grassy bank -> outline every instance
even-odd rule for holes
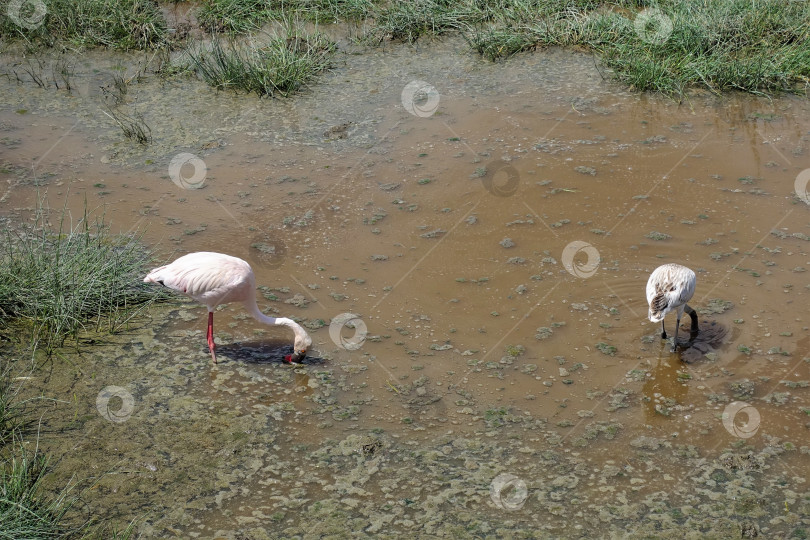
[[[524,51],[551,46],[573,47],[595,53],[620,81],[638,90],[680,95],[689,87],[705,87],[717,92],[732,89],[754,92],[803,92],[810,80],[810,2],[778,0],[664,0],[654,3],[641,0],[413,0],[406,2],[375,0],[200,0],[192,8],[201,30],[211,35],[225,32],[232,39],[254,33],[268,23],[282,21],[312,21],[320,24],[351,21],[357,30],[356,41],[372,45],[390,41],[414,42],[424,38],[460,32],[475,51],[493,62]],[[15,20],[4,13],[0,20],[0,39],[52,45],[61,42],[81,46],[102,46],[125,49],[168,46],[170,33],[164,12],[151,0],[42,0],[43,14],[33,10],[34,1],[24,3],[26,10]],[[322,57],[319,43],[315,53],[299,54],[292,69],[278,61],[298,51],[273,42],[251,49],[232,50],[215,42],[207,55],[196,49],[195,65],[205,80],[217,87],[232,87],[268,95],[266,90],[287,85],[267,81],[270,72],[285,72],[276,75],[292,88],[303,86],[312,75],[310,68],[300,70],[298,65],[313,59],[319,67]],[[163,2],[167,13],[174,2]]]
[[[0,539],[109,538],[128,538],[135,532],[133,523],[120,532],[105,525],[96,524],[76,509],[82,495],[72,485],[54,488],[49,481],[49,459],[37,449],[41,418],[36,405],[46,397],[24,398],[26,380],[38,373],[36,363],[30,360],[38,357],[37,351],[52,353],[69,341],[75,346],[101,332],[115,332],[157,297],[142,282],[149,256],[135,238],[111,235],[101,221],[90,221],[86,214],[73,225],[64,211],[53,216],[40,209],[32,226],[5,233],[0,239],[0,376]]]
[[[389,40],[414,42],[424,37],[433,37],[455,32],[463,34],[473,50],[493,61],[524,51],[551,46],[575,47],[595,52],[620,80],[638,90],[680,94],[690,87],[701,86],[717,91],[736,89],[750,92],[801,91],[810,80],[810,3],[779,0],[665,0],[654,3],[637,0],[417,0],[406,2],[384,2],[323,0],[315,2],[298,1],[283,2],[288,13],[307,13],[311,19],[363,21],[364,32],[359,41],[376,44]],[[209,25],[231,31],[244,31],[279,17],[282,2],[270,0],[205,0],[200,10]]]
[[[20,335],[35,348],[50,352],[64,345],[69,338],[77,347],[84,333],[104,331],[114,332],[123,327],[155,297],[141,281],[149,257],[137,239],[112,235],[101,221],[91,222],[86,215],[73,225],[64,213],[55,217],[56,226],[52,226],[48,213],[40,211],[32,227],[5,234],[0,240],[0,333],[10,340],[20,341]]]
[[[11,5],[11,0],[0,2],[2,13],[0,17],[0,39],[21,39],[34,45],[39,44],[53,46],[60,42],[71,47],[87,47],[102,46],[123,50],[148,48],[163,44],[167,37],[167,23],[157,4],[151,0],[33,0]]]
[[[689,88],[702,87],[718,92],[735,89],[753,93],[804,92],[810,80],[810,3],[775,0],[709,0],[662,1],[652,8],[645,2],[630,0],[606,1],[592,0],[418,0],[407,2],[373,2],[366,0],[321,0],[316,2],[261,0],[204,0],[199,9],[199,18],[207,28],[235,33],[251,31],[268,22],[291,17],[321,21],[355,21],[362,28],[357,41],[373,46],[388,41],[416,42],[421,39],[455,33],[463,35],[473,51],[494,62],[522,52],[550,46],[570,47],[595,53],[618,80],[637,90],[682,96]],[[211,85],[268,93],[268,72],[287,69],[275,67],[282,55],[290,55],[282,42],[269,43],[260,53],[254,49],[226,53],[215,40],[211,54],[194,56],[197,70]],[[288,71],[281,79],[297,88],[322,68]],[[310,49],[295,65],[303,65],[312,57]],[[316,54],[318,64],[324,58]]]
[[[714,91],[736,89],[750,92],[777,91],[800,91],[810,79],[810,11],[807,3],[770,0],[755,3],[739,0],[715,0],[710,2],[684,1],[662,2],[654,9],[640,10],[625,6],[629,10],[573,8],[546,13],[538,18],[521,9],[484,31],[475,30],[471,33],[470,44],[484,56],[494,59],[537,46],[582,46],[596,52],[621,81],[636,89],[681,95],[688,87],[704,86]]]

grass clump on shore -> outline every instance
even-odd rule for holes
[[[292,12],[306,20],[322,23],[348,21],[362,21],[372,16],[380,0],[299,0],[293,1],[275,0],[277,13],[283,16],[282,7],[288,9],[292,5]]]
[[[68,486],[54,493],[46,484],[49,459],[37,449],[29,450],[22,443],[23,438],[35,423],[26,406],[28,402],[20,398],[23,377],[14,377],[14,362],[3,357],[0,361],[0,540],[64,538],[77,535],[86,525],[73,526],[69,524],[72,520],[66,516],[78,499],[70,494],[72,487]]]
[[[86,213],[76,226],[66,226],[66,210],[61,211],[58,228],[51,227],[48,212],[40,208],[36,213],[33,226],[6,232],[0,239],[0,334],[4,339],[0,340],[0,540],[76,538],[99,539],[128,539],[136,533],[134,521],[121,531],[88,518],[75,508],[81,501],[81,495],[74,492],[77,485],[71,481],[62,486],[54,486],[50,478],[49,459],[36,445],[32,450],[24,442],[38,430],[43,416],[32,406],[36,401],[52,399],[37,395],[27,398],[24,386],[36,369],[36,364],[20,359],[40,348],[50,353],[70,336],[77,339],[89,329],[114,331],[129,320],[149,302],[162,296],[146,288],[142,281],[148,254],[134,238],[111,235],[101,221],[90,222]]]
[[[413,43],[423,36],[438,36],[483,22],[488,17],[487,2],[477,2],[470,0],[457,1],[449,0],[414,0],[410,2],[392,2],[378,9],[374,15],[374,24],[366,36],[366,41],[379,43],[386,39],[391,39]]]
[[[489,24],[466,29],[465,36],[473,48],[488,59],[495,60],[538,46],[579,46],[595,51],[618,79],[636,89],[674,95],[682,94],[687,87],[702,86],[715,92],[734,89],[755,93],[767,91],[798,91],[810,82],[810,3],[764,0],[754,3],[743,0],[671,0],[659,2],[655,8],[644,9],[631,0],[610,3],[567,0],[538,1],[512,0],[509,8],[501,9]]]
[[[74,226],[67,226],[65,213],[60,217],[58,229],[51,229],[46,212],[40,210],[32,227],[15,232],[7,232],[0,243],[0,331],[17,342],[22,329],[29,335],[32,348],[44,348],[48,353],[63,345],[69,337],[78,344],[81,335],[89,331],[116,331],[126,324],[148,303],[156,298],[155,293],[146,288],[142,280],[148,260],[148,254],[136,238],[112,236],[101,221],[91,223],[86,215]]]
[[[412,2],[391,2],[375,9],[365,40],[379,43],[386,39],[413,42],[425,35],[434,36],[457,30],[464,36],[471,48],[486,58],[495,61],[523,51],[552,46],[574,47],[595,52],[619,80],[638,90],[680,95],[689,87],[705,87],[714,92],[733,89],[756,93],[779,91],[799,92],[810,84],[810,2],[777,0],[662,0],[653,6],[634,0],[416,0]]]
[[[20,38],[30,43],[41,43],[52,47],[58,39],[76,46],[85,47],[103,46],[121,50],[142,49],[163,45],[167,37],[167,26],[166,21],[157,3],[151,0],[50,0],[41,2],[23,2],[18,6],[4,1],[0,15],[0,39]]]
[[[204,0],[197,12],[197,18],[202,28],[210,31],[227,32],[236,34],[249,32],[257,29],[272,17],[271,0]]]
[[[755,93],[771,91],[797,91],[810,81],[810,10],[807,3],[769,0],[753,3],[740,0],[715,0],[708,2],[691,0],[680,2],[671,1],[660,3],[656,11],[635,12],[633,17],[613,13],[594,15],[595,24],[610,32],[593,37],[589,45],[601,54],[603,60],[619,80],[637,89],[671,94],[682,94],[687,87],[702,86],[714,92],[734,89]]]
[[[272,36],[261,44],[251,40],[243,45],[214,36],[209,50],[199,47],[188,51],[193,67],[208,84],[219,89],[232,89],[237,91],[254,92],[260,96],[287,96],[301,88],[317,75],[329,67],[336,44],[322,34],[304,32],[287,25],[280,35]]]
[[[0,540],[39,539],[64,538],[79,534],[83,527],[70,526],[66,517],[76,500],[70,493],[70,486],[51,496],[44,485],[48,467],[47,457],[36,451],[30,451],[20,448],[17,453],[0,464],[0,526]]]
[[[247,33],[259,29],[262,25],[271,21],[288,19],[292,17],[318,23],[329,23],[343,21],[362,21],[372,16],[379,0],[203,0],[197,12],[197,18],[202,28],[211,31],[235,34]]]
[[[639,0],[412,0],[401,2],[383,0],[202,0],[192,9],[201,30],[215,36],[209,51],[193,54],[196,66],[210,84],[264,94],[286,93],[326,65],[322,40],[307,40],[305,49],[275,40],[265,45],[225,46],[215,35],[224,32],[233,40],[252,33],[269,24],[287,25],[291,19],[322,24],[347,21],[360,24],[360,43],[380,44],[388,40],[412,43],[424,38],[460,33],[477,53],[494,61],[540,47],[561,46],[594,52],[617,79],[638,90],[681,96],[689,87],[705,87],[714,92],[736,89],[748,92],[802,92],[810,83],[810,2],[795,0],[664,0],[654,3]],[[22,2],[22,15],[16,21],[5,13],[0,13],[0,40],[18,39],[50,45],[62,41],[81,46],[104,46],[117,49],[139,49],[168,45],[169,26],[158,4],[152,0],[43,0],[46,10],[38,24],[20,23],[37,19],[36,2]],[[189,34],[177,31],[173,36],[180,41]]]
[[[610,16],[604,17],[596,14],[604,11],[603,2],[591,0],[550,0],[541,2],[530,0],[511,0],[501,9],[493,10],[487,24],[466,27],[464,31],[465,38],[473,49],[486,58],[494,61],[498,59],[508,57],[516,53],[540,47],[559,46],[591,46],[595,43],[611,39],[614,34],[612,27],[615,23]]]

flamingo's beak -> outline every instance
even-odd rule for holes
[[[306,355],[306,349],[303,349],[299,351],[294,351],[293,355],[289,355],[284,359],[289,363],[300,363],[301,359],[302,361]]]

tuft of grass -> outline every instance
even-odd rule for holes
[[[216,32],[226,32],[234,34],[249,32],[255,30],[272,17],[271,0],[204,0],[197,12],[198,21],[203,28]]]
[[[77,499],[70,495],[70,485],[54,495],[48,495],[48,491],[44,485],[48,462],[47,458],[37,451],[31,452],[21,448],[15,454],[0,465],[0,539],[7,540],[28,539],[64,538],[79,534],[82,528],[69,526],[66,516]]]
[[[287,13],[291,12],[305,20],[321,23],[348,21],[361,21],[373,16],[380,0],[300,0],[290,1],[276,0],[276,12],[280,13],[282,9],[286,9]]]
[[[594,0],[504,0],[491,10],[492,17],[483,24],[465,27],[464,35],[471,47],[484,57],[494,60],[541,46],[567,46],[582,47],[595,51],[617,79],[638,90],[657,92],[669,95],[683,95],[687,88],[697,86],[705,87],[716,93],[734,89],[754,93],[781,91],[802,91],[810,79],[810,8],[806,2],[786,2],[779,0],[766,0],[754,3],[744,0],[665,0],[655,3],[658,13],[643,26],[639,17],[649,5],[631,0],[609,2]]]
[[[336,44],[321,33],[308,33],[288,23],[279,35],[271,36],[261,44],[251,40],[245,44],[239,44],[231,40],[227,41],[214,36],[209,49],[197,48],[188,50],[188,54],[194,67],[203,79],[210,85],[216,88],[256,93],[260,96],[290,95],[301,88],[317,75],[329,68]]]
[[[613,40],[602,40],[595,47],[619,79],[640,90],[650,90],[679,95],[687,86],[704,86],[715,92],[736,89],[752,92],[790,90],[793,84],[805,82],[810,74],[810,36],[807,31],[810,12],[803,3],[766,0],[754,4],[740,0],[714,0],[710,2],[693,1],[682,2],[668,1],[658,6],[672,24],[671,34],[660,42],[646,43],[635,31],[632,20],[618,15],[622,19]]]
[[[413,0],[406,2],[390,2],[377,9],[373,15],[374,25],[366,34],[362,41],[378,43],[388,39],[413,43],[423,36],[438,36],[482,23],[487,17],[487,13],[479,4],[486,4],[473,0]]]
[[[660,0],[654,3],[638,0],[410,0],[402,3],[377,0],[201,0],[195,14],[201,28],[214,34],[225,32],[231,37],[254,32],[265,25],[294,19],[322,24],[343,21],[363,23],[359,41],[376,45],[388,40],[412,43],[423,38],[461,32],[473,50],[493,61],[541,47],[560,46],[594,51],[616,79],[637,90],[681,96],[691,87],[705,87],[716,93],[733,89],[754,93],[803,92],[810,82],[810,3],[796,0]],[[167,24],[155,0],[49,0],[43,22],[33,30],[15,23],[10,16],[0,16],[0,39],[53,45],[61,40],[77,46],[102,46],[127,50],[169,45]],[[267,89],[267,74],[260,64],[284,51],[278,47],[226,47],[216,41],[205,56],[220,52],[205,65],[214,85]],[[53,84],[69,85],[69,71],[59,70]],[[38,85],[48,82],[38,73],[27,73]],[[21,3],[29,16],[33,2]]]
[[[41,346],[50,353],[71,337],[78,345],[80,336],[87,331],[116,331],[125,325],[148,304],[158,298],[142,282],[149,256],[137,238],[111,235],[101,219],[92,223],[86,214],[74,225],[69,225],[66,209],[58,218],[58,228],[51,228],[49,212],[40,208],[37,212],[33,226],[17,231],[7,231],[0,243],[0,331],[10,339],[19,340],[21,328],[30,334],[32,349]]]
[[[27,405],[36,398],[20,401],[19,396],[23,383],[28,377],[14,377],[17,371],[13,365],[21,361],[6,357],[0,359],[0,540],[73,538],[126,540],[135,536],[137,520],[133,520],[123,529],[109,523],[97,525],[94,519],[82,519],[72,510],[82,495],[72,493],[77,486],[70,481],[65,487],[55,488],[47,478],[50,471],[48,457],[37,449],[30,451],[24,446],[23,439],[37,424]]]
[[[598,342],[595,346],[599,351],[606,355],[610,356],[614,356],[618,350],[615,346],[602,342]]]
[[[318,23],[330,23],[344,21],[360,21],[370,17],[374,14],[376,0],[203,0],[197,12],[197,18],[203,28],[216,32],[224,32],[232,34],[242,34],[254,31],[273,20],[282,20],[292,17]]]
[[[501,28],[489,28],[485,29],[469,28],[463,34],[470,47],[483,57],[493,61],[511,56],[519,52],[527,51],[536,47],[537,43],[535,36],[525,32]]]
[[[107,110],[101,110],[104,114],[116,123],[122,131],[125,137],[133,140],[143,145],[148,145],[152,140],[150,128],[141,114],[136,111],[132,116],[126,113],[117,108],[107,108]]]
[[[490,10],[486,24],[464,28],[463,35],[473,49],[487,59],[494,60],[510,56],[516,53],[544,46],[588,46],[595,38],[608,35],[611,31],[610,26],[595,24],[601,19],[592,17],[592,12],[607,3],[591,0],[506,0]]]
[[[151,0],[49,0],[45,3],[47,12],[39,25],[18,25],[6,12],[6,1],[0,21],[0,39],[22,39],[29,42],[53,46],[57,40],[63,40],[79,47],[103,46],[121,50],[144,49],[165,44],[168,34],[166,21],[157,3]],[[31,2],[22,2],[22,18],[31,17]]]
[[[0,450],[25,433],[32,427],[33,423],[26,414],[26,402],[18,398],[21,388],[14,375],[14,369],[10,360],[0,359]]]
[[[21,83],[29,79],[34,83],[41,88],[49,88],[52,84],[57,90],[64,89],[69,92],[73,89],[72,85],[75,67],[65,56],[59,56],[48,66],[42,58],[36,57],[29,57],[25,59],[25,63],[20,63],[19,68],[21,73],[17,71],[16,67],[11,69],[17,81]],[[48,77],[48,67],[50,67],[50,77]]]

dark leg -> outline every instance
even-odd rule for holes
[[[215,353],[215,345],[213,335],[213,312],[209,312],[208,324],[207,335],[207,339],[210,351],[212,358],[214,364],[217,364]]]
[[[666,339],[667,338],[667,334],[665,330],[664,322],[662,319],[662,332],[661,337],[662,339]]]
[[[680,322],[680,317],[679,315],[676,322],[676,326],[675,333],[672,348],[671,347],[671,352],[676,352],[677,348],[677,340]]]
[[[698,329],[698,319],[696,311],[687,304],[685,306],[685,312],[690,315],[691,321],[691,333],[697,333]]]

